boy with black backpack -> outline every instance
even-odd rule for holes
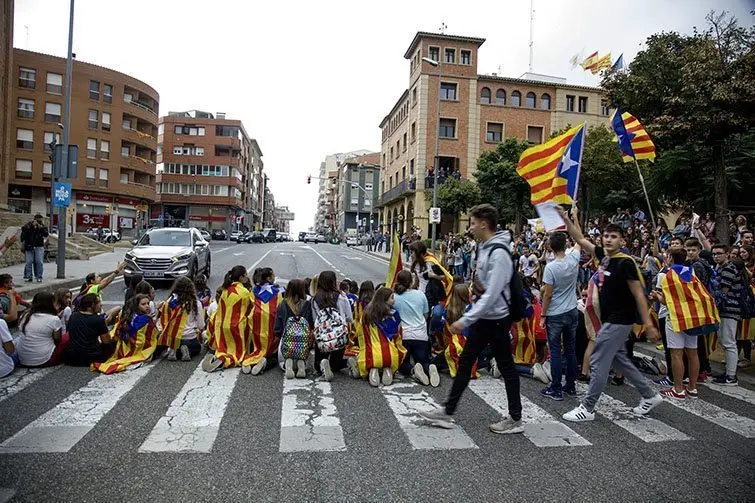
[[[493,433],[504,434],[523,433],[521,416],[522,412],[519,377],[514,364],[509,333],[512,322],[522,320],[527,308],[520,277],[515,272],[510,248],[511,238],[508,231],[496,231],[498,213],[492,205],[482,204],[470,209],[470,229],[480,243],[477,255],[477,266],[473,279],[473,295],[475,299],[471,309],[451,326],[451,332],[458,333],[469,327],[466,343],[459,359],[459,367],[445,406],[431,411],[426,411],[419,413],[435,425],[446,428],[453,428],[453,415],[460,399],[470,380],[473,367],[484,348],[490,343],[498,367],[504,380],[509,408],[509,416],[489,426]]]

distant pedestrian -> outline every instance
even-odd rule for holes
[[[43,218],[41,214],[36,214],[33,220],[22,227],[21,234],[21,238],[26,262],[24,272],[24,278],[26,282],[31,282],[36,278],[37,282],[42,282],[43,274],[43,264],[45,240],[48,237],[49,233],[43,222]]]
[[[383,236],[383,240],[385,244],[385,251],[386,253],[390,253],[391,244],[391,238],[390,234],[386,231]]]

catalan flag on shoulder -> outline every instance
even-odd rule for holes
[[[669,314],[668,318],[674,332],[683,332],[689,335],[704,335],[716,331],[720,320],[718,311],[713,297],[695,275],[691,267],[683,265],[673,264],[661,280],[661,286],[666,302]]]
[[[521,156],[517,168],[517,173],[528,182],[531,188],[531,201],[533,205],[548,201],[552,201],[560,204],[572,204],[577,197],[577,193],[585,134],[585,124],[583,123],[552,139],[542,144],[534,146],[524,151]]]
[[[655,145],[642,125],[636,118],[627,112],[622,112],[618,106],[612,120],[612,128],[615,134],[625,163],[644,159],[654,162],[656,155]]]
[[[398,273],[403,270],[403,265],[401,255],[401,247],[397,233],[393,233],[391,252],[391,257],[385,283],[391,289],[395,283]]]

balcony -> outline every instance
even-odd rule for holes
[[[448,179],[453,178],[458,180],[462,179],[460,171],[457,169],[452,171],[448,169],[441,167],[438,176],[438,186],[443,185]],[[425,177],[425,189],[432,189],[434,185],[434,177],[432,171],[429,169]]]
[[[156,200],[156,194],[154,186],[151,186],[133,182],[129,182],[128,184],[123,184],[123,188],[129,196],[135,197],[152,201]]]
[[[154,151],[156,151],[157,145],[157,138],[136,129],[123,128],[124,138],[131,142],[142,146]]]
[[[416,180],[412,179],[408,180],[404,179],[399,184],[382,194],[379,206],[383,206],[391,202],[400,198],[409,193],[414,193],[416,189]]]

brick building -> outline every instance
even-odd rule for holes
[[[417,32],[404,56],[410,62],[409,85],[380,124],[382,134],[380,163],[381,169],[379,208],[382,214],[382,229],[403,232],[413,225],[419,227],[424,237],[430,236],[426,191],[431,191],[438,117],[439,68],[441,72],[440,106],[439,179],[453,176],[463,179],[473,178],[478,158],[482,151],[494,149],[503,138],[512,136],[539,144],[567,124],[586,122],[590,125],[608,122],[608,111],[600,88],[570,85],[564,79],[536,74],[525,74],[519,78],[477,74],[478,50],[486,39],[433,33]],[[444,216],[440,232],[451,230],[454,224],[452,216]],[[427,63],[423,58],[440,62],[440,66]]]
[[[330,173],[338,170],[340,166],[346,159],[361,155],[369,154],[371,151],[362,149],[350,152],[342,153],[328,154],[320,165],[317,178],[318,184],[318,192],[317,209],[315,215],[314,230],[320,232],[330,231],[331,227],[335,226],[335,199],[332,209],[329,209],[327,203],[327,192],[332,189],[328,183],[328,178]]]
[[[73,186],[72,203],[69,213],[71,232],[82,232],[92,227],[120,228],[125,235],[132,235],[141,223],[143,212],[155,199],[155,166],[157,149],[158,93],[147,84],[117,71],[74,60],[72,76],[70,143],[79,146],[78,177],[68,180]],[[64,84],[66,59],[19,49],[14,49],[11,80],[11,125],[9,151],[3,163],[5,182],[0,188],[12,212],[49,214],[51,177],[50,142],[54,139],[59,142],[65,120],[62,116],[65,90]]]
[[[6,187],[8,183],[8,167],[10,163],[12,120],[16,107],[12,100],[12,90],[14,85],[13,46],[14,0],[7,0],[0,4],[0,45],[0,83],[0,187]],[[0,189],[0,210],[7,210],[7,191]]]
[[[349,230],[363,232],[378,228],[378,217],[375,206],[379,200],[380,160],[380,153],[372,153],[345,159],[338,169],[338,179],[335,189],[336,232],[340,234],[346,234]]]

